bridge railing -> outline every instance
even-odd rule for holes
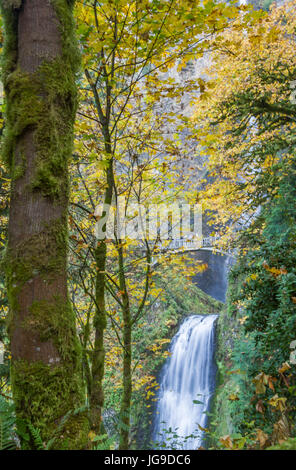
[[[217,241],[219,237],[215,236],[213,237],[205,237],[199,240],[200,239],[187,240],[189,239],[174,239],[170,241],[166,241],[166,243],[161,243],[158,247],[159,249],[168,250],[186,249],[191,250],[189,249],[196,250],[201,249],[205,247],[213,247],[215,242]]]

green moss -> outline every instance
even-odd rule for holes
[[[296,450],[296,438],[289,438],[289,439],[285,441],[281,444],[276,445],[268,448],[265,450]]]
[[[53,222],[49,225],[45,226],[43,232],[34,235],[29,239],[19,244],[17,249],[11,250],[7,249],[4,261],[8,291],[8,296],[12,310],[17,310],[17,298],[20,291],[26,282],[29,282],[37,276],[41,276],[44,282],[49,282],[59,273],[65,269],[65,262],[67,254],[67,239],[68,238],[66,217],[63,217]]]
[[[74,32],[71,8],[66,0],[53,0],[53,6],[56,11],[60,24],[62,43],[62,54],[53,61],[44,61],[34,73],[26,73],[17,67],[17,18],[18,12],[9,8],[2,7],[6,31],[2,68],[7,105],[6,116],[6,124],[2,152],[4,160],[10,167],[12,179],[20,177],[19,170],[16,166],[16,148],[23,133],[29,128],[33,130],[37,157],[35,164],[35,175],[32,182],[32,191],[38,190],[45,196],[60,198],[65,192],[65,183],[67,186],[67,169],[68,161],[72,151],[73,127],[77,105],[77,93],[75,80],[80,61]]]
[[[32,152],[34,173],[29,175],[27,193],[36,193],[39,198],[46,197],[57,210],[56,221],[45,222],[38,232],[7,249],[5,260],[10,313],[9,331],[12,336],[19,313],[19,300],[23,287],[37,279],[50,285],[65,274],[67,254],[67,233],[68,162],[72,152],[73,128],[77,105],[76,75],[79,67],[79,56],[74,34],[72,11],[74,1],[62,0],[50,0],[59,22],[61,45],[61,54],[53,60],[46,60],[32,73],[24,72],[17,63],[19,1],[1,1],[5,30],[5,42],[2,63],[2,77],[5,89],[6,103],[5,129],[2,150],[2,155],[10,170],[12,181],[22,178],[27,170],[25,139],[29,131],[33,134],[34,151]],[[75,319],[68,299],[52,296],[50,300],[33,300],[21,324],[22,329],[39,337],[41,343],[49,341],[55,346],[57,353],[56,361],[50,364],[35,361],[29,362],[16,358],[12,360],[12,388],[16,407],[17,417],[29,422],[40,430],[43,441],[48,441],[57,430],[64,416],[73,410],[72,414],[63,425],[56,446],[60,448],[79,449],[86,447],[88,423],[85,414],[75,414],[74,410],[84,402],[84,392],[82,382],[80,349],[75,330]]]
[[[60,28],[62,37],[63,51],[63,58],[70,64],[72,69],[74,73],[78,73],[81,63],[81,59],[78,46],[77,39],[74,33],[73,8],[76,0],[52,0],[52,4],[55,9],[61,25]]]
[[[13,392],[18,417],[32,423],[34,427],[40,430],[42,437],[45,442],[50,439],[59,422],[69,410],[74,410],[84,402],[84,390],[82,385],[81,364],[81,351],[76,333],[75,318],[69,301],[55,296],[49,301],[34,301],[31,305],[30,310],[22,324],[22,328],[28,332],[39,336],[41,342],[51,341],[56,348],[59,363],[47,364],[37,362],[29,363],[25,361],[13,361],[11,374]],[[65,267],[67,229],[64,220],[57,220],[42,233],[32,237],[23,244],[19,246],[17,251],[6,255],[8,293],[11,309],[10,308],[9,330],[11,335],[14,327],[14,312],[18,311],[18,302],[19,294],[23,286],[37,276],[49,284]],[[85,448],[85,430],[88,425],[87,417],[83,414],[69,419],[61,432],[64,437],[57,439],[57,445],[74,449]],[[54,247],[54,251],[50,252],[48,247]]]
[[[22,328],[32,332],[36,331],[39,335],[42,342],[51,340],[56,347],[61,359],[66,362],[69,361],[75,364],[79,358],[80,360],[80,350],[78,342],[76,339],[75,318],[71,308],[70,302],[65,302],[56,296],[52,302],[40,301],[33,302],[30,309],[30,313],[26,318]]]
[[[4,23],[5,34],[5,38],[2,56],[1,58],[2,72],[2,77],[3,83],[7,76],[15,67],[16,62],[17,58],[17,36],[15,33],[17,26],[18,12],[14,9],[5,7],[5,4],[2,3],[1,7],[1,11]]]
[[[40,362],[29,363],[20,359],[19,361],[14,361],[11,372],[11,377],[13,389],[15,390],[14,399],[18,418],[32,423],[34,427],[40,430],[44,442],[46,443],[54,436],[59,425],[70,409],[75,410],[81,406],[81,396],[77,395],[77,390],[80,386],[80,369],[73,370],[72,364],[60,366],[50,366]],[[87,421],[85,413],[82,413],[69,418],[61,428],[55,448],[64,449],[81,449],[86,448],[87,442]]]
[[[17,179],[22,177],[23,175],[24,177],[24,168],[20,165],[19,165],[15,167],[14,175],[14,179]]]
[[[34,129],[34,141],[37,152],[37,158],[35,162],[35,173],[32,183],[32,190],[39,190],[43,195],[58,198],[65,192],[68,159],[71,154],[72,146],[72,132],[76,108],[76,93],[75,82],[68,79],[73,74],[62,62],[60,58],[51,63],[45,63],[33,74],[26,74],[17,69],[7,77],[5,84],[7,103],[7,111],[6,115],[7,123],[3,148],[3,158],[11,166],[13,180],[17,177],[15,169],[15,154],[18,140],[28,128]]]

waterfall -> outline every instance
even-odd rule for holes
[[[170,351],[171,355],[163,366],[160,376],[160,386],[154,420],[153,439],[157,447],[162,447],[164,443],[167,449],[175,449],[194,450],[202,445],[204,434],[198,427],[206,428],[207,424],[207,416],[205,412],[209,410],[210,402],[215,386],[216,367],[214,358],[215,340],[215,321],[219,315],[195,315],[186,318],[172,341]]]

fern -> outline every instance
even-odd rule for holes
[[[0,450],[14,450],[18,448],[18,443],[22,443],[21,447],[25,450],[34,448],[36,450],[50,450],[59,438],[60,435],[66,423],[71,417],[84,412],[87,408],[85,406],[74,410],[69,411],[66,415],[62,417],[50,440],[45,444],[42,439],[40,429],[34,427],[32,423],[22,419],[17,419],[15,415],[14,405],[9,403],[0,396]]]
[[[15,419],[14,406],[10,404],[0,396],[0,450],[15,450],[17,447],[16,443],[15,428]]]
[[[45,449],[41,436],[40,431],[39,429],[34,427],[32,424],[28,423],[28,429],[31,435],[33,442],[33,443],[35,450],[45,450]]]
[[[83,407],[77,408],[74,410],[70,410],[61,420],[58,426],[54,432],[51,439],[47,442],[45,449],[46,450],[51,450],[54,444],[59,437],[66,423],[71,417],[72,416],[76,416],[77,414],[84,413],[88,407],[84,406]]]
[[[95,437],[92,441],[94,443],[93,450],[109,450],[114,449],[115,445],[115,441],[114,438],[111,438],[106,434],[102,435],[100,435]]]

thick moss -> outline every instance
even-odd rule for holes
[[[40,346],[48,341],[56,348],[57,356],[54,362],[42,362],[34,358],[29,361],[21,356],[13,357],[11,374],[13,394],[18,418],[28,421],[41,431],[42,438],[45,442],[52,438],[66,414],[73,413],[61,427],[55,448],[81,449],[86,447],[88,422],[84,413],[75,414],[74,410],[81,407],[84,402],[84,394],[81,370],[81,352],[76,334],[75,319],[68,299],[65,293],[34,299],[35,294],[32,290],[33,301],[23,311],[21,321],[20,312],[21,297],[24,287],[29,293],[32,281],[57,285],[65,280],[68,232],[67,228],[68,162],[72,152],[73,128],[77,105],[77,92],[75,80],[79,65],[79,56],[74,34],[72,11],[74,1],[64,0],[50,0],[59,21],[61,52],[55,59],[44,60],[36,70],[29,74],[18,66],[18,21],[20,1],[2,0],[1,4],[5,27],[5,42],[2,63],[2,75],[6,98],[5,130],[2,148],[2,156],[10,169],[13,189],[26,173],[27,158],[34,157],[33,165],[34,171],[29,177],[25,191],[33,193],[41,200],[46,197],[47,205],[56,208],[57,216],[48,223],[44,213],[44,221],[37,233],[25,237],[23,241],[8,246],[5,259],[8,293],[10,308],[9,330],[12,337],[16,327],[28,335],[32,334],[40,340]],[[34,150],[28,155],[22,148],[22,138],[31,132],[33,136]]]
[[[69,408],[74,411],[81,406],[81,401],[78,399],[77,390],[80,386],[81,378],[79,369],[73,371],[72,364],[60,366],[50,366],[40,362],[29,363],[26,361],[20,360],[14,362],[11,371],[11,379],[14,392],[14,399],[18,418],[23,420],[32,422],[34,427],[41,431],[42,438],[45,443],[54,437],[56,430],[64,416],[69,412]],[[60,449],[82,449],[87,447],[87,421],[85,413],[81,412],[80,415],[74,415],[67,420],[64,426],[61,427],[60,434],[54,447]]]
[[[81,365],[81,350],[76,334],[75,317],[69,301],[55,296],[51,302],[47,300],[33,301],[21,327],[30,334],[38,334],[41,342],[52,341],[57,351],[59,363],[45,364],[41,362],[13,361],[11,373],[13,393],[17,414],[19,418],[27,420],[40,430],[44,442],[48,441],[52,436],[62,418],[69,410],[73,411],[84,402],[85,393],[82,382]],[[7,264],[7,271],[10,275],[8,292],[11,309],[9,324],[10,335],[15,325],[13,313],[18,310],[18,298],[22,286],[36,276],[41,276],[44,282],[50,283],[53,276],[63,268],[65,260],[65,224],[57,223],[42,234],[42,240],[40,244],[40,235],[31,238],[31,244],[26,243],[26,249],[25,256],[19,256],[18,252],[12,254]],[[88,425],[86,414],[70,417],[62,430],[55,446],[62,448],[80,449],[86,447],[87,441],[87,434],[86,430]],[[44,248],[51,245],[56,246],[56,251],[50,255]],[[68,429],[68,440],[64,429]],[[70,438],[70,422],[72,426]]]
[[[18,10],[5,7],[5,2],[2,8],[6,31],[4,51],[2,65],[2,73],[6,96],[7,107],[6,112],[6,124],[2,149],[2,156],[11,169],[12,180],[21,176],[19,168],[15,166],[15,152],[19,137],[29,128],[34,130],[34,139],[38,157],[35,163],[35,175],[32,185],[32,190],[40,190],[44,196],[56,198],[61,197],[65,190],[65,178],[69,156],[72,150],[73,128],[77,105],[77,92],[75,80],[80,62],[77,45],[73,31],[73,23],[71,9],[66,0],[52,0],[52,4],[59,18],[62,42],[62,54],[54,60],[43,62],[35,73],[26,73],[17,66],[17,26]]]
[[[20,244],[14,251],[7,249],[4,258],[8,293],[11,309],[13,311],[18,308],[17,299],[19,293],[24,284],[39,275],[46,281],[50,281],[53,276],[64,269],[67,252],[67,240],[68,236],[66,218],[62,218],[49,225],[45,226],[43,232],[37,234]]]

